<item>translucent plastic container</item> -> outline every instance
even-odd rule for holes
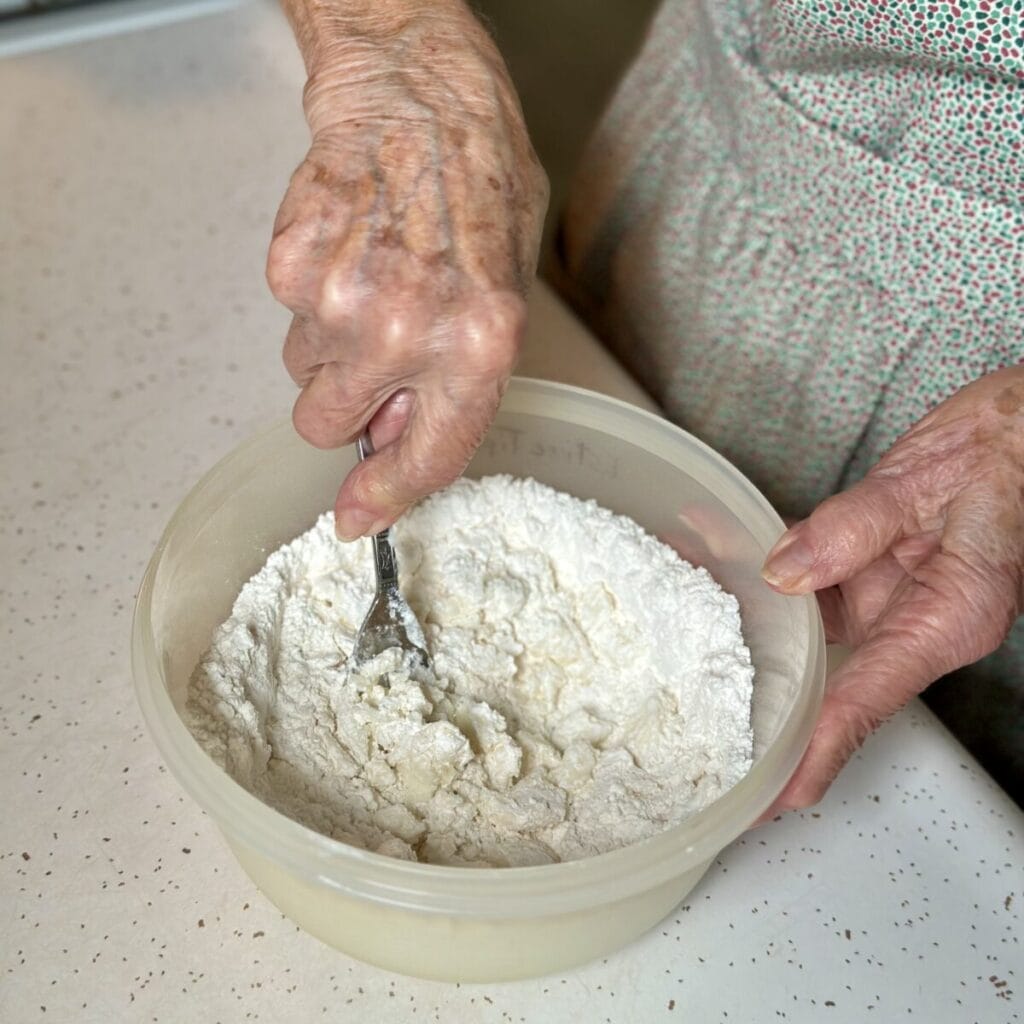
[[[694,818],[644,842],[590,859],[529,868],[475,869],[411,863],[356,849],[312,832],[258,801],[215,765],[195,742],[180,718],[190,674],[243,584],[274,550],[303,531],[332,505],[339,482],[355,460],[352,450],[322,452],[304,444],[286,421],[249,440],[213,468],[189,494],[171,520],[150,562],[138,598],[133,631],[133,666],[138,699],[154,740],[174,775],[219,826],[243,868],[269,899],[304,929],[346,953],[397,972],[438,979],[472,981],[510,979],[558,971],[608,953],[632,940],[666,916],[700,879],[714,856],[771,805],[802,756],[819,709],[825,671],[825,644],[815,600],[776,596],[760,579],[758,567],[784,525],[761,494],[722,458],[678,427],[632,406],[578,388],[518,378],[512,382],[493,427],[467,472],[470,477],[501,472],[530,477],[630,516],[709,571],[739,599],[756,673],[754,699],[755,763],[747,778]]]

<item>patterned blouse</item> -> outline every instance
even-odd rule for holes
[[[666,0],[585,153],[562,224],[563,269],[569,297],[674,420],[712,445],[742,469],[786,515],[804,516],[822,499],[860,478],[896,439],[938,402],[983,373],[1024,360],[1024,0]],[[1024,697],[1024,634],[1020,621],[999,669]]]

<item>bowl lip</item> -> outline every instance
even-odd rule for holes
[[[815,723],[824,690],[825,642],[820,612],[813,596],[789,598],[803,604],[807,635],[806,681],[784,720],[776,739],[753,764],[771,779],[755,786],[751,771],[720,798],[685,821],[640,842],[591,857],[531,867],[471,868],[405,861],[344,844],[304,826],[259,800],[215,764],[189,732],[171,700],[150,627],[154,580],[183,512],[215,484],[223,468],[283,431],[293,429],[289,419],[281,419],[260,430],[220,459],[189,491],[168,521],[145,571],[136,600],[132,623],[132,664],[135,693],[150,734],[175,778],[211,817],[230,841],[319,885],[362,899],[374,899],[411,910],[469,917],[522,916],[566,912],[626,898],[706,865],[773,803],[803,756]],[[781,534],[784,523],[761,492],[733,465],[703,442],[661,416],[615,398],[572,385],[513,376],[498,411],[543,415],[614,434],[615,420],[629,419],[629,441],[673,462],[664,446],[684,440],[691,454],[699,454],[764,514],[765,524]],[[718,490],[700,475],[697,481],[718,497]]]

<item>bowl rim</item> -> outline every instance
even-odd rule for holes
[[[760,770],[756,781],[752,771],[718,799],[687,820],[638,843],[587,858],[530,867],[472,868],[405,861],[351,846],[314,831],[260,801],[215,764],[194,739],[174,707],[150,626],[154,583],[162,558],[185,511],[216,483],[223,468],[281,432],[293,430],[289,419],[281,419],[258,431],[219,460],[189,491],[167,523],[144,573],[133,613],[131,647],[134,689],[143,717],[163,760],[185,790],[211,817],[228,839],[311,881],[349,896],[418,911],[470,917],[518,917],[565,912],[619,900],[653,888],[707,863],[771,806],[802,758],[815,724],[824,689],[825,641],[821,616],[814,596],[789,598],[803,604],[808,640],[804,682],[775,739],[752,765]],[[552,417],[552,399],[560,419],[608,433],[618,424],[629,427],[629,440],[674,463],[669,447],[685,439],[691,455],[701,456],[708,470],[726,470],[713,484],[687,467],[685,471],[722,500],[722,485],[760,507],[765,519],[759,540],[769,545],[786,527],[765,497],[737,468],[703,442],[661,416],[618,399],[571,385],[522,377],[511,378],[499,410]]]

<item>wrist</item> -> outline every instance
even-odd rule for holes
[[[490,36],[460,0],[427,3],[404,0],[399,5],[387,4],[387,16],[376,11],[359,19],[347,14],[345,21],[325,29],[307,60],[308,77],[303,97],[304,110],[314,138],[348,125],[387,120],[395,122],[435,124],[459,119],[465,128],[471,124],[509,126],[521,122],[522,117],[515,91],[503,61]],[[406,16],[397,17],[396,8],[401,7]]]
[[[419,26],[430,24],[440,33],[447,31],[454,37],[470,32],[483,32],[482,27],[463,0],[280,0],[293,27],[309,77],[322,76],[344,66],[351,52],[395,43]]]

